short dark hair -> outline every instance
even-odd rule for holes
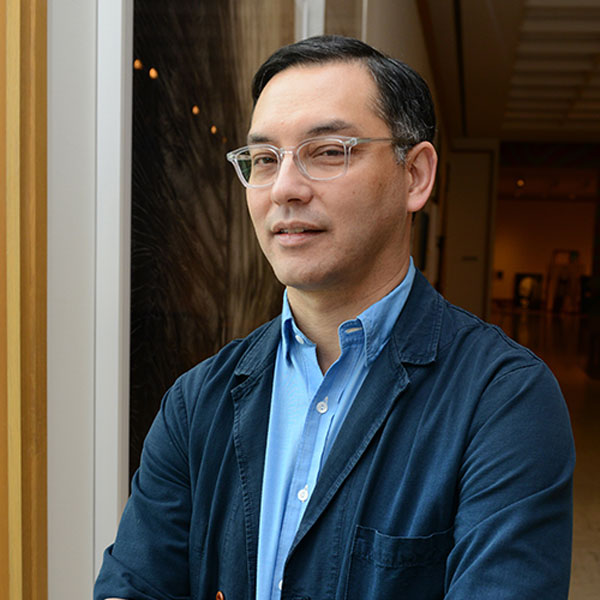
[[[423,141],[432,142],[435,134],[436,120],[432,98],[428,85],[419,74],[403,62],[386,55],[358,39],[334,35],[325,35],[308,38],[281,48],[271,55],[258,69],[252,81],[252,93],[254,105],[270,78],[291,66],[356,61],[364,63],[374,79],[379,92],[376,107],[384,121],[388,124],[393,137],[397,139],[398,157],[403,161],[405,149]]]

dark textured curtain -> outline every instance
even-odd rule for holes
[[[247,213],[243,191],[225,157],[225,152],[244,143],[249,117],[249,80],[251,72],[269,52],[291,39],[293,2],[176,0],[136,0],[135,4],[134,35],[132,222],[131,359],[130,414],[130,475],[137,468],[144,438],[160,404],[161,397],[177,376],[213,353],[234,337],[242,336],[280,311],[281,289],[257,247]]]

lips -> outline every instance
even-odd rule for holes
[[[273,223],[271,227],[271,232],[274,234],[286,234],[290,235],[308,233],[315,233],[324,231],[323,227],[316,223],[312,222],[296,220],[281,220]]]
[[[275,232],[277,234],[297,234],[309,232],[314,232],[321,231],[313,228],[295,227],[293,228],[282,228]]]
[[[292,223],[278,222],[271,229],[272,233],[281,245],[287,247],[298,247],[303,246],[316,238],[320,234],[325,231],[316,224],[308,223],[300,223],[296,222]]]

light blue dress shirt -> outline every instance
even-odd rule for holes
[[[275,365],[263,480],[258,543],[257,596],[259,600],[279,600],[281,593],[281,583],[286,559],[322,467],[346,415],[372,364],[386,343],[409,294],[415,274],[415,269],[411,258],[408,272],[403,281],[390,293],[368,308],[355,319],[346,321],[338,327],[341,354],[323,376],[318,364],[315,345],[297,328],[285,292],[283,301],[281,338]]]

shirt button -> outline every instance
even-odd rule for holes
[[[304,344],[304,341],[302,337],[298,334],[296,334],[295,337],[296,341],[301,344]]]
[[[308,498],[309,494],[308,493],[308,485],[307,485],[299,491],[297,495],[298,499],[302,502],[305,502]]]
[[[322,401],[318,402],[316,406],[316,410],[321,414],[323,414],[327,412],[328,408],[328,397],[324,397],[326,398]]]

